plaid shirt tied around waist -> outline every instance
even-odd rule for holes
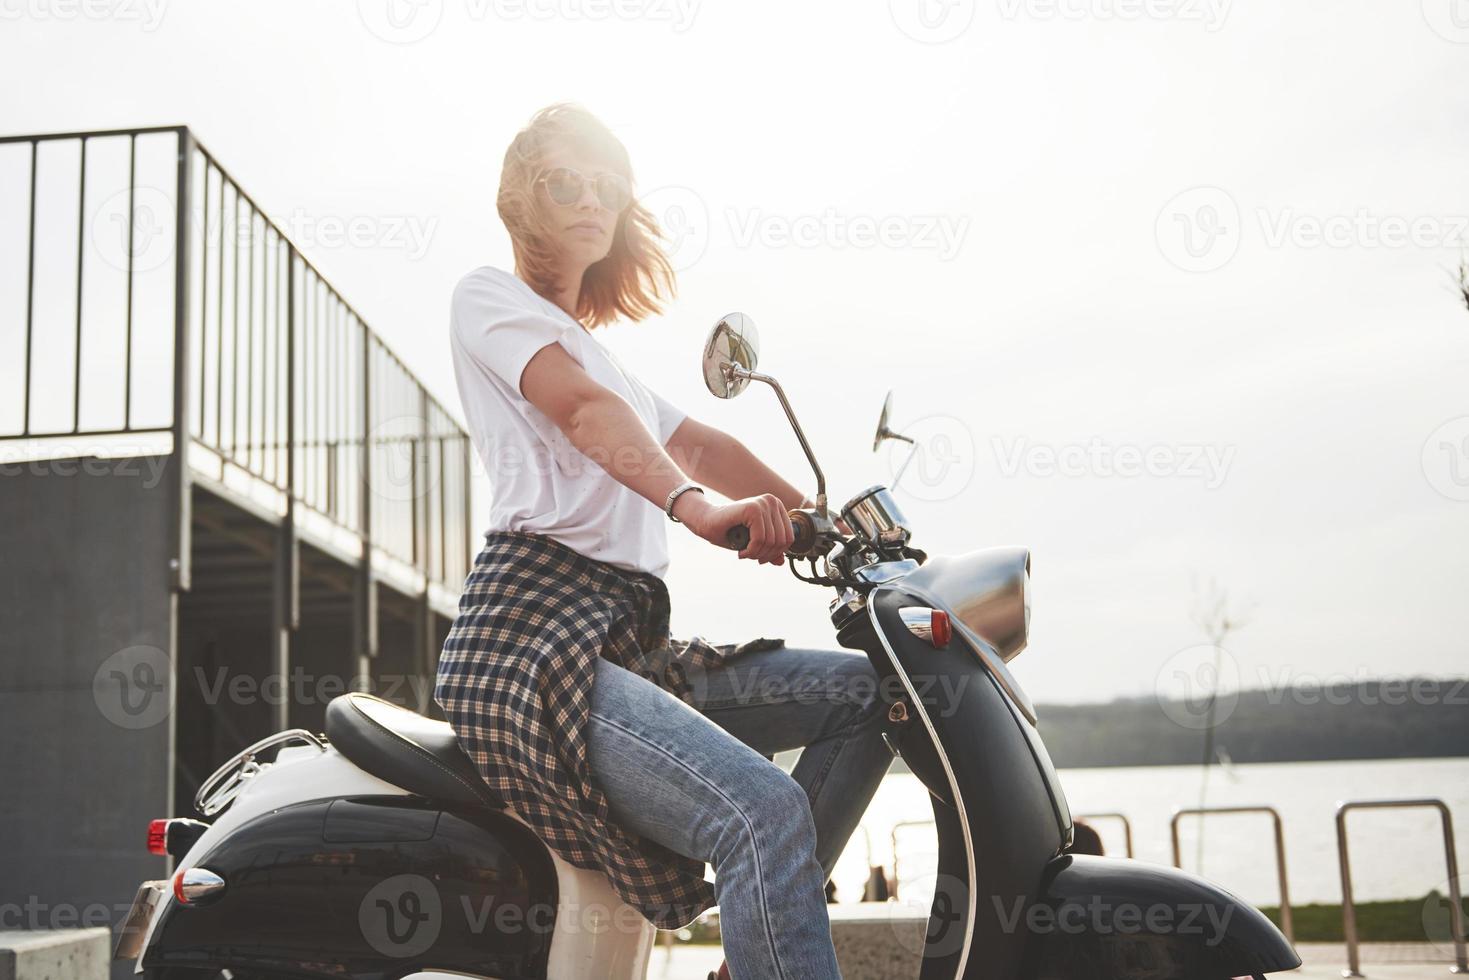
[[[692,706],[699,673],[744,653],[781,647],[782,640],[761,638],[740,644],[713,645],[701,639],[674,642],[669,635],[670,600],[664,582],[653,574],[630,571],[591,559],[549,537],[529,533],[490,531],[466,581],[457,616],[442,648],[434,697],[485,781],[551,848],[576,867],[603,871],[620,897],[660,929],[681,928],[714,903],[713,885],[704,880],[704,864],[622,828],[609,818],[608,804],[589,770],[584,732],[594,677],[594,657],[601,656],[659,685]]]

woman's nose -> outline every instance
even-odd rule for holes
[[[577,203],[578,209],[595,211],[601,209],[601,203],[597,193],[595,183],[591,181],[583,181],[580,197]]]

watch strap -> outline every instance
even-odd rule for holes
[[[665,512],[669,519],[676,523],[683,523],[673,513],[673,508],[678,498],[683,494],[690,491],[696,491],[703,494],[705,489],[692,481],[686,481],[678,486],[668,495],[665,506]]]

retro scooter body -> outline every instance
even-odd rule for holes
[[[1063,789],[1035,725],[1034,708],[1005,664],[1006,604],[1027,604],[1029,554],[1021,548],[999,548],[937,559],[870,592],[864,615],[849,618],[841,642],[866,650],[879,671],[899,677],[913,715],[894,738],[909,766],[929,790],[940,849],[921,980],[965,978],[1044,980],[1214,980],[1294,969],[1301,961],[1275,926],[1254,907],[1201,878],[1143,862],[1070,855],[1072,820]],[[941,608],[954,626],[947,645],[937,647],[913,613]],[[981,637],[970,623],[998,638],[994,644]]]

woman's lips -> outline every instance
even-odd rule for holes
[[[590,222],[579,222],[569,226],[571,230],[590,231],[601,235],[604,231],[600,225]]]

